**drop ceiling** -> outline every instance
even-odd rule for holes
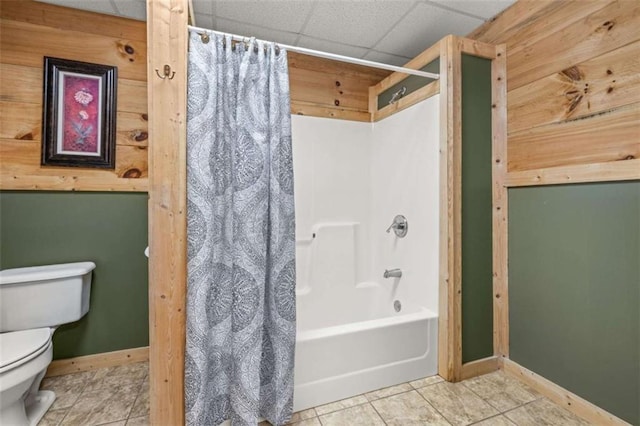
[[[331,1],[323,0],[271,0],[265,1],[193,0],[193,4],[197,26],[247,36],[349,56],[398,65],[402,65],[447,34],[465,35],[512,4],[515,0],[352,0]],[[48,3],[141,20],[146,20],[146,4],[144,0],[41,0]]]

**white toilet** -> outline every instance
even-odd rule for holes
[[[15,426],[34,426],[38,423],[55,400],[55,394],[51,391],[38,391],[40,383],[52,358],[52,336],[57,326],[76,321],[83,317],[88,311],[92,272],[95,267],[93,262],[74,263],[0,270],[0,425]]]

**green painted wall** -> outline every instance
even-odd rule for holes
[[[491,174],[492,170],[491,155],[492,132],[491,125],[491,60],[462,54],[462,263],[462,358],[464,363],[493,355],[493,312],[492,289],[492,185]]]
[[[58,359],[144,346],[148,346],[148,293],[147,260],[143,253],[147,243],[147,193],[39,192],[0,192],[0,268],[8,268],[80,261],[94,261],[97,266],[94,272],[89,313],[79,321],[59,327],[54,336],[54,358]]]
[[[509,194],[509,283],[510,315],[510,356],[516,362],[635,425],[640,423],[640,182],[607,183],[510,189]]]

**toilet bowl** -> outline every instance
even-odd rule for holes
[[[36,426],[55,400],[55,392],[38,389],[52,358],[53,351],[52,336],[57,326],[80,319],[89,310],[89,296],[92,272],[96,265],[91,262],[14,269],[0,270],[0,425],[23,426]]]
[[[46,328],[4,333],[0,334],[0,389],[2,389],[0,400],[0,425],[37,424],[55,400],[55,394],[50,391],[38,391],[40,383],[52,358],[51,330]],[[29,395],[29,402],[21,397]]]

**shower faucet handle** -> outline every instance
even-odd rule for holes
[[[393,229],[402,229],[404,228],[404,224],[400,223],[396,223],[394,222],[387,228],[386,232],[389,233]]]
[[[393,229],[395,233],[399,238],[403,238],[407,234],[408,228],[408,222],[406,218],[402,215],[396,215],[392,223],[386,231],[388,233]]]

